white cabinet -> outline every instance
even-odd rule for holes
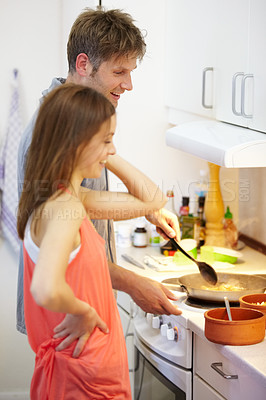
[[[211,400],[222,399],[224,398],[230,400],[248,400],[252,399],[261,400],[265,400],[266,396],[266,390],[255,377],[245,372],[239,363],[235,364],[230,360],[221,354],[221,350],[222,346],[207,341],[200,338],[199,336],[195,335],[195,339],[193,374],[193,400]]]
[[[250,3],[250,30],[249,41],[250,45],[249,56],[249,65],[248,72],[254,75],[253,82],[254,88],[253,111],[252,109],[253,118],[249,120],[249,127],[252,129],[266,132],[266,26],[265,22],[266,8],[266,4],[265,0],[252,0]]]
[[[222,121],[260,131],[266,132],[266,26],[265,22],[266,8],[266,0],[167,0],[166,43],[166,105],[173,111],[190,113],[212,118]]]
[[[263,0],[238,0],[230,1],[230,12],[228,12],[229,0],[222,2],[219,11],[221,21],[226,21],[226,29],[220,23],[219,36],[218,41],[220,50],[217,54],[216,95],[216,118],[219,120],[251,128],[252,129],[266,132],[266,46],[266,28],[264,16],[266,15],[266,2]]]
[[[123,292],[117,291],[117,300],[118,310],[120,315],[122,326],[126,344],[128,359],[129,374],[131,387],[132,397],[133,399],[134,389],[134,331],[132,319],[132,315],[134,311],[134,303],[129,295]]]
[[[211,387],[200,378],[196,375],[194,375],[193,380],[193,400],[224,400],[225,398],[223,397],[218,393]]]
[[[212,116],[213,112],[213,73],[212,69],[214,65],[215,53],[215,21],[209,15],[215,15],[217,0],[168,0],[166,14],[166,91],[166,105],[171,108],[207,117]],[[204,86],[203,85],[203,76],[205,77]]]
[[[247,126],[249,120],[241,115],[241,93],[244,93],[242,86],[244,76],[248,71],[248,57],[249,13],[249,0],[226,0],[221,2],[217,10],[219,17],[217,21],[217,45],[219,49],[216,56],[216,118],[219,120],[243,126]]]

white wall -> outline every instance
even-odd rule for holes
[[[12,86],[13,69],[17,68],[19,72],[18,78],[19,82],[22,122],[24,128],[38,105],[42,90],[46,89],[54,76],[65,76],[67,71],[66,44],[69,28],[80,11],[86,6],[93,6],[95,1],[78,0],[74,2],[70,0],[14,0],[1,0],[0,27],[0,42],[1,54],[0,75],[0,140],[1,142],[6,132]],[[8,399],[8,393],[19,393],[21,400],[28,397],[30,382],[34,365],[34,355],[28,344],[26,336],[16,331],[16,302],[18,257],[6,241],[0,238],[0,312],[1,318],[0,343],[0,399]]]
[[[46,0],[47,1],[37,0],[25,0],[22,2],[18,0],[1,0],[0,27],[1,34],[0,39],[1,50],[0,81],[1,90],[0,97],[1,101],[0,114],[0,134],[3,135],[7,117],[10,94],[10,78],[13,68],[18,68],[20,76],[20,82],[22,99],[23,119],[25,124],[35,109],[42,91],[50,82],[52,76],[61,72],[60,67],[62,63],[58,54],[58,50],[61,39],[60,34],[61,30],[60,5],[60,1]]]
[[[117,150],[121,155],[148,175],[162,187],[165,192],[174,186],[176,201],[176,208],[179,208],[181,197],[188,194],[190,183],[199,178],[199,168],[206,168],[206,162],[194,157],[170,148],[165,145],[165,132],[168,127],[166,109],[164,105],[164,83],[165,79],[164,72],[165,10],[165,2],[158,0],[133,0],[104,0],[103,4],[109,8],[121,8],[132,15],[138,27],[147,31],[146,41],[147,45],[147,52],[143,61],[133,73],[133,91],[121,96],[118,108],[118,127],[115,139]],[[112,180],[115,187],[116,180]]]
[[[60,1],[48,0],[1,0],[0,25],[0,45],[1,53],[0,76],[0,139],[4,136],[7,124],[7,119],[11,97],[11,82],[12,72],[15,67],[19,70],[19,85],[21,97],[21,108],[23,124],[25,126],[36,107],[42,90],[48,86],[53,76],[61,73],[62,60],[59,52],[61,39],[60,33],[61,29]],[[14,392],[22,393],[20,399],[24,399],[23,393],[28,392],[34,364],[34,356],[28,344],[26,336],[16,332],[16,306],[17,272],[18,259],[7,242],[0,240],[0,312],[1,318],[0,343],[0,398],[9,399],[7,393]]]
[[[17,259],[13,253],[11,248],[8,243],[1,241],[0,248],[0,257],[1,261],[0,272],[0,311],[1,318],[0,343],[0,399],[8,400],[6,393],[10,392],[17,393],[15,392],[23,393],[28,392],[29,387],[34,365],[34,355],[29,346],[26,336],[17,332],[15,327],[16,297],[16,291],[17,287],[16,283],[17,273]]]
[[[240,180],[239,184],[240,188],[239,193],[239,213],[240,221],[239,228],[241,232],[263,244],[266,245],[266,209],[265,205],[266,191],[266,168],[252,168],[250,169],[244,169],[240,171]]]

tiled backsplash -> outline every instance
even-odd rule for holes
[[[240,232],[266,245],[266,206],[265,202],[266,198],[266,168],[252,168],[248,169],[239,169],[239,220],[238,227]]]

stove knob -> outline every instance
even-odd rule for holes
[[[178,341],[178,328],[176,327],[172,328],[169,328],[167,331],[166,335],[168,340],[171,341]]]
[[[154,316],[152,319],[152,327],[156,329],[160,329],[160,325],[161,327],[163,320],[162,322],[162,317],[160,316]]]
[[[161,334],[163,336],[167,336],[167,331],[169,328],[168,324],[162,324],[160,328]]]
[[[146,315],[146,319],[149,325],[153,324],[152,323],[152,320],[154,316],[155,315],[151,313],[147,313]]]

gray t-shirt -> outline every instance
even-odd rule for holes
[[[24,132],[21,139],[18,152],[18,186],[19,198],[23,188],[24,179],[25,163],[33,132],[38,113],[38,109],[36,111]],[[116,262],[114,234],[113,222],[109,220],[93,220],[94,226],[98,232],[103,238],[105,240],[106,252],[108,260]],[[17,322],[16,326],[18,331],[26,334],[26,331],[24,315],[24,303],[23,280],[23,273],[24,269],[23,260],[23,248],[21,243],[19,262],[17,294]],[[95,190],[108,190],[108,176],[107,171],[105,168],[102,172],[101,177],[97,179],[83,179],[82,186]],[[65,83],[65,79],[61,78],[54,78],[49,88],[42,93],[44,96],[59,85]],[[42,97],[40,101],[42,101]]]

